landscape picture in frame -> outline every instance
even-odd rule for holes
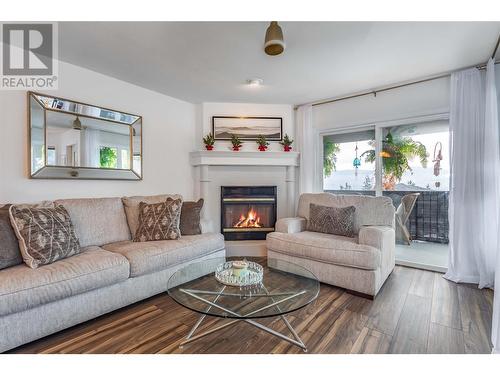
[[[242,140],[257,140],[260,135],[265,136],[268,141],[282,141],[282,117],[252,117],[212,116],[212,130],[215,140],[230,140],[232,135],[236,135]]]

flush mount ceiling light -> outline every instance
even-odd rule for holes
[[[285,47],[284,39],[282,30],[277,21],[272,21],[266,31],[264,49],[266,54],[273,56],[279,55],[284,51]]]
[[[246,84],[249,86],[256,87],[261,86],[263,84],[263,80],[259,78],[251,78],[253,79],[248,79],[246,80]]]
[[[82,130],[82,125],[80,120],[78,116],[77,116],[75,120],[73,122],[73,129],[78,130]]]

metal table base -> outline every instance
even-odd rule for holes
[[[244,322],[299,347],[307,353],[307,348],[289,322],[281,311],[279,305],[284,302],[306,293],[306,291],[302,291],[294,293],[278,293],[272,294],[268,292],[266,288],[262,286],[266,293],[264,294],[254,294],[253,297],[267,297],[271,299],[270,303],[245,315],[241,315],[223,306],[216,303],[221,296],[239,296],[239,294],[224,293],[225,285],[220,292],[207,291],[190,289],[180,289],[180,291],[208,305],[207,308],[189,332],[184,341],[181,342],[179,347],[182,348],[185,344],[190,343],[211,334],[240,322]],[[276,308],[280,317],[293,336],[294,338],[289,337],[268,327],[257,322],[251,318],[252,315],[272,307]],[[232,320],[216,327],[194,335],[209,311],[213,308],[221,310],[228,314],[226,318],[232,318]],[[216,295],[215,299],[211,301],[203,297],[205,295]],[[276,301],[277,297],[284,297]]]

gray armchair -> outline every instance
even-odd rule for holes
[[[267,235],[268,260],[278,259],[298,264],[308,269],[316,275],[320,281],[347,289],[363,296],[373,298],[377,293],[395,266],[395,254],[394,207],[390,198],[386,197],[357,196],[353,195],[335,195],[328,193],[304,194],[300,197],[297,217],[280,219],[276,224],[276,231]],[[309,208],[311,203],[327,206],[338,207],[355,206],[355,230],[356,236],[352,238],[329,234],[307,231],[307,221],[309,217]]]

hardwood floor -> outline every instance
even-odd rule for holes
[[[310,306],[288,315],[290,322],[307,346],[310,353],[491,353],[490,340],[493,291],[489,290],[479,290],[473,285],[455,284],[443,279],[441,274],[397,266],[376,299],[372,301],[350,294],[339,288],[322,284],[319,297]],[[244,323],[237,324],[179,348],[179,344],[200,316],[179,305],[166,295],[159,295],[146,300],[13,350],[10,353],[298,353],[303,353],[301,349]],[[268,318],[259,321],[284,334],[288,334],[286,327],[279,318]],[[215,319],[206,317],[204,329],[221,324]]]

